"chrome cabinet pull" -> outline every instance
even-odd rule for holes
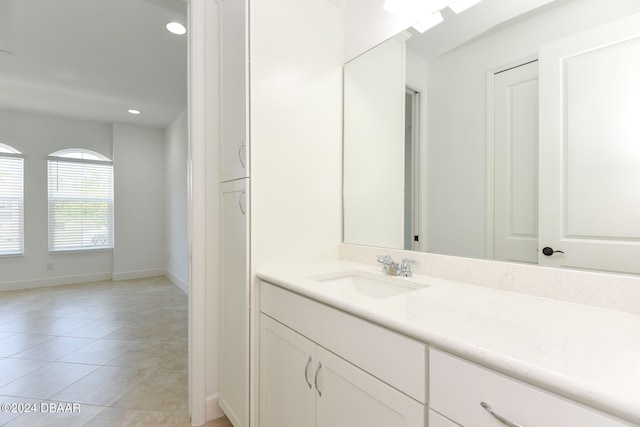
[[[318,387],[318,382],[317,384],[318,376],[319,372],[322,367],[322,364],[319,362],[315,373],[314,380],[315,387],[320,397],[322,396],[322,392],[321,391]]]
[[[239,148],[238,153],[239,160],[243,168],[245,168],[245,163],[243,159],[244,147],[245,149],[246,144],[244,140],[243,140]]]
[[[244,196],[246,192],[245,189],[242,189],[240,193],[238,201],[239,207],[243,215],[245,215],[245,210],[242,203],[243,196]]]
[[[493,411],[490,405],[484,402],[481,402],[480,405],[495,418],[504,425],[508,427],[524,427],[519,424],[514,423],[499,415],[494,412]]]
[[[312,358],[309,354],[308,358],[304,371],[304,376],[310,390],[312,387],[312,385],[307,376],[308,368],[311,363],[312,359]]]

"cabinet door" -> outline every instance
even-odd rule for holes
[[[247,15],[247,9],[246,0],[224,0],[219,2],[220,12],[221,74],[221,92],[222,102],[221,115],[222,119],[221,170],[221,178],[222,182],[249,176],[248,160],[247,103],[247,51],[246,47]]]
[[[425,406],[321,347],[317,345],[316,350],[317,362],[314,367],[314,377],[317,377],[316,388],[316,427],[424,427],[426,423]],[[311,424],[299,424],[299,426],[307,426]]]
[[[220,267],[221,271],[220,300],[220,330],[221,338],[219,400],[220,405],[235,427],[248,426],[249,397],[249,304],[248,241],[248,203],[249,179],[242,179],[222,184],[220,201],[221,207],[221,254]]]
[[[428,427],[461,427],[455,423],[443,416],[433,410],[429,410],[428,419]]]
[[[261,313],[260,318],[260,406],[259,411],[260,427],[311,427],[315,425],[315,410],[314,406],[315,390],[313,386],[316,361],[314,355],[315,344],[282,324]]]

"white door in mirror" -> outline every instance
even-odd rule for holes
[[[640,13],[544,46],[540,49],[540,196],[539,264],[632,273],[640,273],[640,148],[640,83]]]
[[[493,260],[537,263],[538,229],[538,184],[538,62],[534,61],[501,72],[495,75],[494,80],[494,230]]]

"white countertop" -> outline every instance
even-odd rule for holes
[[[345,261],[328,261],[302,267],[265,269],[257,274],[259,278],[366,319],[490,368],[640,425],[640,315],[626,313],[493,289],[419,275],[406,280],[430,285],[422,289],[384,299],[375,299],[333,288],[310,278],[324,274],[352,270],[381,274],[379,268]]]

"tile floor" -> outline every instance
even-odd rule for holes
[[[0,405],[0,426],[14,427],[131,426],[189,426],[187,384],[187,296],[164,277],[115,282],[107,281],[20,291],[0,292]],[[208,423],[207,427],[231,427],[229,421],[224,418]]]

